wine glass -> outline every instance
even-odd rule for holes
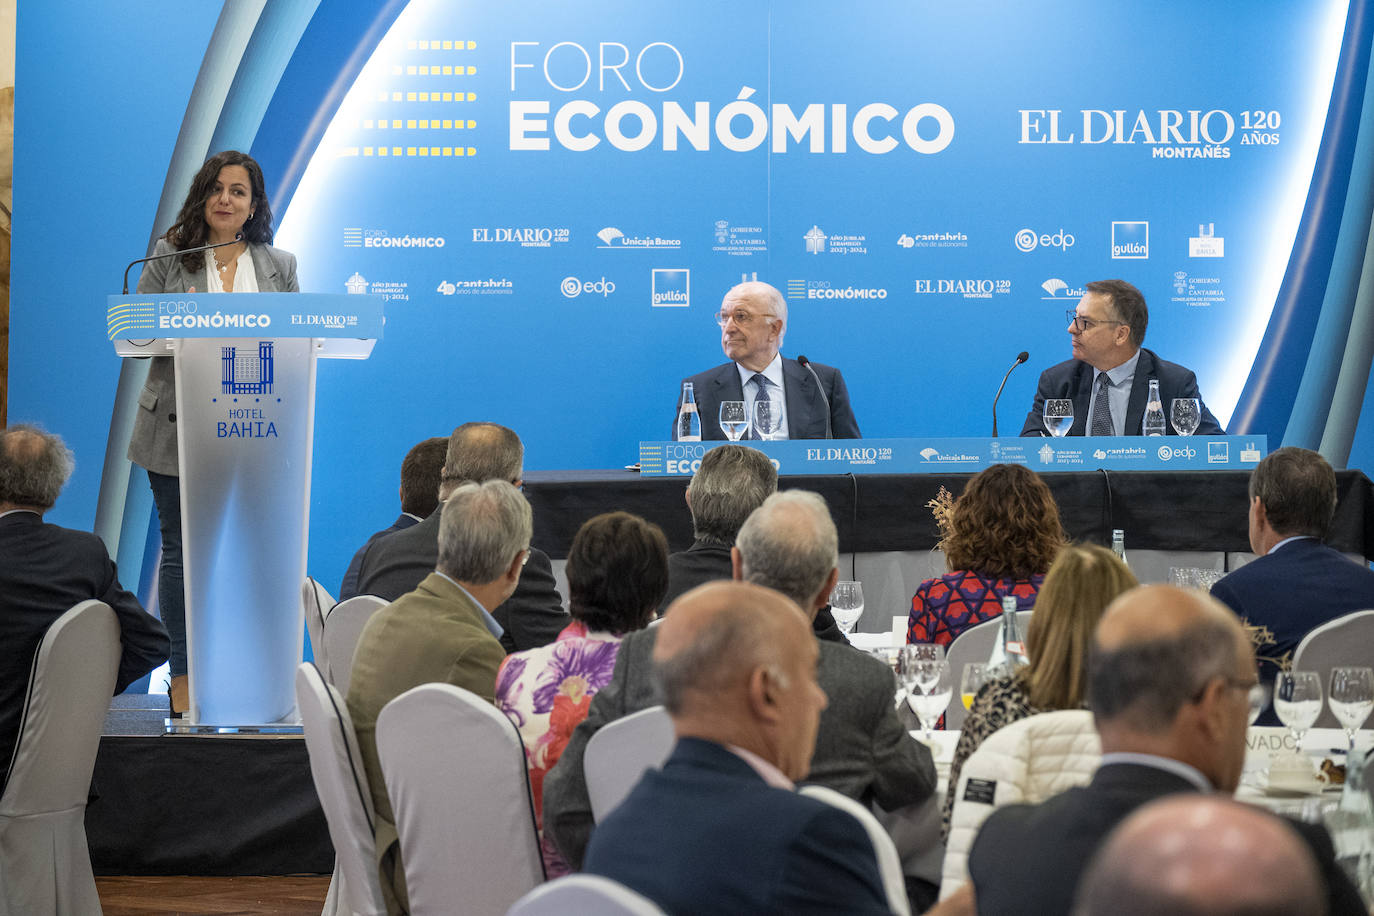
[[[772,400],[755,400],[753,407],[753,425],[756,438],[763,440],[770,440],[775,439],[781,427],[781,410]]]
[[[1279,719],[1290,731],[1294,737],[1297,751],[1301,751],[1302,740],[1307,730],[1311,728],[1320,714],[1323,699],[1321,682],[1317,671],[1289,671],[1277,673],[1274,689],[1274,708]]]
[[[904,646],[902,650],[901,661],[910,670],[910,675],[919,689],[925,691],[935,680],[935,665],[945,660],[945,650],[943,646],[931,643],[915,643]]]
[[[1253,726],[1265,708],[1269,705],[1271,690],[1270,686],[1261,682],[1251,687],[1248,694],[1249,712],[1248,724]]]
[[[969,663],[964,666],[962,674],[960,691],[962,704],[966,710],[970,709],[978,692],[991,678],[988,663]]]
[[[921,722],[927,745],[932,742],[932,730],[948,707],[953,695],[953,686],[948,662],[943,659],[936,662],[920,662],[919,667],[917,688],[910,692],[908,701]],[[928,686],[922,687],[921,681],[927,681]]]
[[[1045,399],[1043,413],[1045,426],[1054,437],[1063,437],[1070,431],[1074,420],[1073,401],[1069,399]]]
[[[1334,667],[1330,676],[1328,701],[1331,711],[1340,722],[1347,735],[1350,751],[1354,749],[1355,733],[1364,723],[1374,708],[1374,670],[1369,667]]]
[[[719,410],[719,424],[722,430],[731,442],[738,442],[748,427],[749,421],[746,409],[746,402],[741,400],[729,400],[721,402]]]
[[[1171,401],[1170,419],[1175,432],[1181,436],[1189,436],[1194,433],[1200,422],[1200,402],[1198,398],[1176,398]]]
[[[847,580],[837,582],[830,596],[830,602],[832,614],[843,633],[847,635],[851,632],[863,613],[864,607],[864,597],[860,581]]]

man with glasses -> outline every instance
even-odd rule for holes
[[[691,377],[700,416],[703,440],[727,439],[718,422],[721,401],[746,401],[751,418],[759,418],[758,404],[767,402],[771,421],[768,430],[759,430],[753,421],[745,438],[804,439],[831,438],[851,439],[861,437],[850,403],[848,391],[840,371],[833,367],[781,357],[779,352],[787,329],[787,305],[781,293],[768,283],[755,281],[740,283],[727,292],[715,317],[720,328],[722,349],[731,362]]]
[[[1178,398],[1198,398],[1201,414],[1196,434],[1221,436],[1225,432],[1202,401],[1194,373],[1186,367],[1160,359],[1153,351],[1143,348],[1149,313],[1140,290],[1122,279],[1089,282],[1077,308],[1067,313],[1073,358],[1051,367],[1041,374],[1034,402],[1021,431],[1021,436],[1049,436],[1043,418],[1045,399],[1072,399],[1075,419],[1068,435],[1117,436],[1141,435],[1150,379],[1157,379],[1163,407],[1167,415],[1171,401]],[[1175,434],[1172,425],[1166,423],[1166,433]]]

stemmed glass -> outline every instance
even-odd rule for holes
[[[775,438],[781,426],[781,411],[770,400],[755,400],[753,411],[753,423],[755,435],[759,440],[770,440]]]
[[[1294,737],[1297,751],[1301,752],[1302,740],[1307,730],[1311,728],[1320,714],[1323,697],[1322,686],[1318,673],[1311,671],[1290,671],[1277,673],[1274,689],[1274,708],[1279,719],[1290,731]]]
[[[1069,399],[1045,399],[1043,411],[1044,425],[1054,437],[1063,437],[1070,431],[1074,420],[1073,401]]]
[[[1340,722],[1347,735],[1350,752],[1354,749],[1355,733],[1364,723],[1374,708],[1374,670],[1369,667],[1334,667],[1330,676],[1328,701],[1331,711]]]
[[[864,599],[861,582],[847,580],[837,582],[831,593],[830,600],[832,614],[843,633],[847,635],[851,632],[863,613],[864,607]]]
[[[962,674],[960,691],[962,704],[966,710],[970,710],[976,696],[981,689],[991,678],[989,667],[986,663],[969,663],[964,666]]]
[[[1181,436],[1189,436],[1194,433],[1200,422],[1200,401],[1196,398],[1177,398],[1172,400],[1171,405],[1170,419],[1175,432]]]
[[[719,424],[722,430],[731,442],[738,442],[747,429],[749,424],[745,401],[739,400],[721,401],[719,412]]]
[[[908,700],[921,722],[926,743],[931,744],[933,728],[948,707],[953,695],[953,686],[948,662],[942,659],[938,661],[920,662],[916,682],[916,689],[910,692]]]

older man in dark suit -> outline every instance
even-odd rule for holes
[[[894,710],[895,681],[890,668],[868,655],[845,644],[819,641],[818,681],[830,699],[817,731],[814,756],[805,779],[889,811],[925,800],[933,794],[937,781],[930,753],[904,730]],[[811,615],[826,604],[837,577],[837,534],[825,502],[814,493],[794,490],[772,495],[742,526],[734,550],[734,577],[781,591]],[[578,726],[557,765],[547,774],[544,785],[544,828],[570,863],[579,867],[593,826],[583,767],[586,744],[600,727],[618,718],[663,702],[650,662],[659,626],[626,635],[618,654],[612,679],[593,699],[587,719]]]
[[[1163,409],[1167,417],[1173,398],[1198,398],[1201,415],[1196,434],[1220,435],[1225,432],[1202,400],[1194,373],[1183,366],[1160,359],[1153,351],[1143,348],[1149,315],[1144,297],[1136,287],[1121,279],[1088,282],[1087,291],[1068,318],[1073,358],[1046,369],[1040,377],[1035,398],[1020,436],[1049,436],[1043,417],[1045,399],[1071,399],[1075,409],[1069,436],[1141,436],[1150,379],[1158,380]],[[1174,434],[1172,424],[1166,422],[1166,433]]]
[[[123,648],[114,692],[118,692],[168,659],[171,644],[162,623],[145,612],[133,595],[120,586],[115,567],[102,541],[96,535],[44,523],[42,515],[53,506],[73,467],[72,456],[58,437],[26,425],[0,430],[0,766],[0,792],[4,784],[19,731],[21,713],[35,652],[44,632],[61,615],[83,600],[99,599],[113,608],[119,623]]]
[[[436,509],[421,523],[379,539],[366,549],[360,564],[358,594],[370,594],[392,601],[415,588],[436,566],[441,511]],[[508,652],[540,647],[553,641],[570,621],[557,591],[550,561],[546,553],[532,547],[516,591],[492,613],[503,629],[502,644]],[[458,426],[450,436],[439,491],[440,503],[462,483],[504,480],[519,488],[523,473],[523,445],[514,431],[494,423],[472,422]]]
[[[719,426],[719,405],[724,400],[741,400],[753,405],[768,401],[772,409],[773,424],[769,430],[758,429],[755,422],[748,436],[784,439],[861,438],[841,371],[833,367],[780,357],[780,350],[788,325],[787,303],[781,293],[768,283],[752,281],[736,285],[726,293],[716,317],[722,333],[722,349],[731,362],[683,380],[692,382],[700,415],[702,438],[720,440],[728,438]],[[674,424],[673,439],[679,437]],[[755,409],[750,416],[760,416]]]

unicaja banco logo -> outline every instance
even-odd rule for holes
[[[222,374],[222,392],[226,394],[271,394],[273,389],[274,361],[272,341],[259,341],[256,353],[240,354],[237,346],[221,346]]]

